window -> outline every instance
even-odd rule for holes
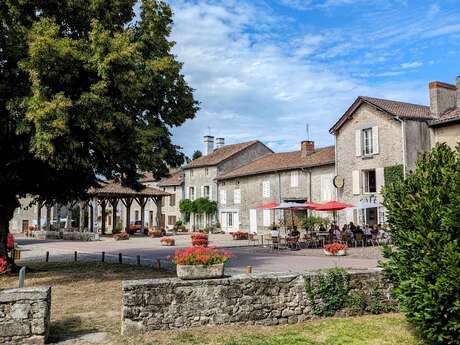
[[[236,189],[235,191],[234,189],[234,204],[240,204],[241,202],[241,191],[240,189]]]
[[[233,213],[229,212],[231,213],[228,213],[228,217],[227,222],[228,227],[232,227],[233,225]]]
[[[292,171],[291,174],[291,179],[290,177],[291,183],[291,187],[298,187],[299,183],[299,176],[298,171]]]
[[[221,190],[220,193],[220,202],[223,206],[224,205],[227,203],[227,194],[225,190]]]
[[[363,142],[362,143],[363,155],[372,155],[373,153],[373,141],[372,128],[366,128],[368,129],[364,129],[363,132],[362,138]]]
[[[320,176],[320,183],[321,201],[325,202],[333,200],[334,198],[333,178],[334,174],[326,174]]]
[[[195,187],[191,186],[193,187],[189,187],[189,199],[191,200],[195,200]]]
[[[270,197],[270,181],[263,181],[262,186],[262,195],[265,199],[266,198]]]
[[[193,177],[193,170],[194,169],[190,170],[190,177]]]
[[[153,211],[149,211],[149,226],[151,226],[152,228],[154,221],[154,213]]]
[[[364,170],[363,173],[363,182],[364,192],[367,193],[375,193],[376,191],[376,171],[374,170]]]
[[[209,171],[208,168],[205,168],[205,176],[208,176]]]
[[[176,195],[175,194],[171,194],[169,198],[170,198],[169,202],[170,200],[169,206],[173,207],[174,206],[175,206],[176,199]]]
[[[204,186],[203,191],[203,196],[204,198],[208,198],[209,200],[210,194],[210,186]]]
[[[168,225],[175,225],[176,223],[176,216],[168,216]]]
[[[270,215],[271,210],[267,209],[264,209],[263,212],[263,226],[267,227],[271,225],[271,213]]]
[[[161,197],[161,207],[164,207],[165,205],[165,201],[166,197]]]

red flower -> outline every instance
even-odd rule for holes
[[[339,243],[333,243],[331,244],[324,245],[324,249],[329,252],[333,255],[336,255],[339,251],[348,249],[347,245]]]
[[[217,249],[213,247],[206,247],[199,246],[187,248],[183,252],[177,249],[174,256],[169,258],[178,265],[209,265],[223,263],[227,261],[231,256],[231,254],[227,252],[222,253]]]

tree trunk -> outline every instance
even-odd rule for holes
[[[19,201],[15,196],[10,197],[3,195],[0,201],[0,259],[6,259],[8,262],[9,270],[13,262],[10,260],[8,260],[7,251],[7,241],[9,230],[9,222],[13,217],[15,209],[19,206]],[[7,267],[0,267],[0,272],[5,270]]]

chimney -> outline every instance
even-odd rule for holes
[[[216,138],[216,149],[219,149],[225,145],[225,139],[221,137],[220,138]]]
[[[456,81],[456,102],[457,108],[460,108],[460,76],[457,76]]]
[[[210,154],[213,152],[214,148],[214,137],[209,135],[205,136],[204,137],[204,143],[205,147],[204,154],[205,156]]]
[[[315,150],[315,148],[314,141],[313,141],[306,140],[301,142],[301,152],[304,157],[314,152]]]
[[[457,99],[457,86],[437,81],[429,82],[430,96],[430,110],[434,115],[439,116],[448,110],[456,107],[458,102]],[[457,77],[457,84],[459,81]]]

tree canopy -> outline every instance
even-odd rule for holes
[[[192,159],[193,160],[200,158],[202,156],[202,152],[198,150],[196,150],[193,152]]]
[[[84,196],[86,190],[97,183],[98,178],[117,179],[133,187],[137,186],[138,171],[151,171],[156,178],[164,176],[169,168],[183,164],[184,156],[171,139],[171,129],[194,117],[198,109],[193,93],[181,72],[182,65],[171,52],[174,44],[169,38],[172,25],[172,11],[165,2],[154,0],[142,0],[138,17],[134,13],[135,0],[3,0],[0,5],[0,143],[0,257],[5,257],[7,226],[18,203],[18,198],[27,194],[35,195],[45,200],[62,201]]]

